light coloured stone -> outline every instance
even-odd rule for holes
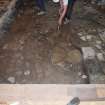
[[[83,57],[85,59],[94,59],[96,54],[95,53],[94,49],[91,47],[82,47]]]
[[[100,50],[103,48],[98,44],[94,46],[96,47],[96,48]]]
[[[25,76],[31,75],[29,74],[31,73],[30,70],[26,70],[24,73]]]
[[[82,36],[84,34],[81,32],[77,34],[80,36]]]
[[[98,40],[97,39],[96,44],[102,44],[102,42]]]
[[[97,56],[98,60],[100,61],[104,61],[105,60],[103,54],[102,53],[98,53]]]
[[[86,39],[87,37],[87,40],[91,40],[92,38],[92,36],[91,35],[87,35]]]
[[[78,76],[81,76],[83,74],[80,72],[78,72]]]
[[[10,83],[15,83],[15,77],[9,77],[8,80]]]
[[[79,38],[82,39],[80,40],[86,41],[86,37],[85,36],[83,36]]]
[[[87,77],[87,75],[82,75],[82,79],[86,79]]]

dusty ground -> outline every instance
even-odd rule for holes
[[[83,83],[87,83],[89,82],[88,77],[84,69],[83,61],[83,57],[80,48],[83,46],[92,46],[97,52],[97,54],[100,53],[104,55],[103,42],[98,36],[98,31],[105,32],[105,28],[103,24],[97,23],[97,21],[95,22],[88,17],[92,16],[93,18],[93,11],[96,11],[95,10],[87,6],[83,5],[84,4],[79,2],[75,5],[74,12],[72,18],[71,23],[62,27],[62,30],[58,31],[57,29],[58,11],[58,6],[53,4],[52,2],[49,2],[48,8],[48,13],[44,16],[37,16],[36,14],[36,10],[34,14],[33,12],[33,8],[31,8],[31,4],[30,4],[26,7],[23,15],[18,15],[16,18],[9,31],[1,41],[0,44],[0,83],[63,83],[78,84]],[[104,59],[103,61],[103,67],[104,65]]]

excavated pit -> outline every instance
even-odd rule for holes
[[[85,31],[84,27],[86,24],[89,30],[90,26],[87,25],[87,21],[89,23],[87,20],[83,20],[82,21],[81,16],[87,16],[81,12],[85,11],[83,7],[82,10],[79,10],[79,6],[83,5],[79,0],[75,6],[74,12],[71,23],[72,24],[64,25],[61,30],[57,31],[58,9],[58,5],[56,5],[50,1],[49,0],[48,5],[47,14],[43,16],[38,16],[36,15],[37,11],[34,7],[34,2],[26,3],[24,7],[24,11],[20,9],[17,13],[17,14],[14,21],[10,26],[11,26],[9,30],[2,38],[0,44],[0,83],[47,83],[54,84],[56,83],[61,84],[59,83],[68,84],[77,84],[98,83],[104,83],[104,80],[100,81],[98,81],[97,76],[96,80],[92,80],[96,78],[94,78],[91,80],[91,76],[89,71],[90,70],[89,65],[89,64],[86,59],[86,62],[84,59],[84,55],[81,48],[85,47],[90,46],[90,45],[89,41],[82,41],[80,36],[78,34],[81,30]],[[91,68],[93,71],[94,69],[94,62]],[[100,74],[100,71],[98,71],[98,74]],[[105,79],[104,75],[102,79],[104,79]],[[22,13],[23,11],[23,14],[19,14]],[[104,62],[103,65],[104,67]]]

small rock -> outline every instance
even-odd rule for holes
[[[8,48],[8,44],[5,44],[2,49],[4,50]]]
[[[98,40],[97,39],[96,44],[102,44],[102,42]]]
[[[97,56],[98,60],[100,61],[104,61],[105,60],[103,54],[102,53],[98,53]]]
[[[80,36],[82,36],[83,35],[81,31],[80,33],[77,34]]]
[[[94,49],[91,47],[82,47],[82,50],[84,59],[94,59],[96,54],[95,53]]]
[[[86,39],[87,37],[87,40],[91,40],[92,38],[92,36],[91,35],[87,35]]]
[[[24,43],[24,41],[23,40],[19,40],[19,42],[22,46]]]
[[[15,83],[15,77],[9,77],[8,80],[10,83]]]
[[[86,79],[87,77],[87,75],[82,75],[82,79]]]
[[[103,48],[98,44],[94,46],[96,47],[96,48],[100,50]]]
[[[86,41],[86,37],[85,36],[83,36],[79,38],[82,39],[80,40]]]
[[[78,72],[78,76],[81,76],[83,74],[80,72]]]
[[[30,73],[30,70],[28,70],[24,72],[25,77],[26,76],[30,75],[31,71]]]

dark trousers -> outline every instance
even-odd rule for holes
[[[18,0],[15,7],[18,13],[20,10],[24,10],[24,1],[22,0]]]
[[[24,7],[24,3],[23,0],[18,0],[17,2],[17,6],[16,4],[17,8],[21,8]]]
[[[45,0],[36,0],[37,4],[37,5],[40,9],[41,11],[45,11]]]
[[[71,17],[73,11],[73,7],[76,0],[68,0],[68,5],[67,12],[65,16],[65,18],[69,19],[70,21]]]

